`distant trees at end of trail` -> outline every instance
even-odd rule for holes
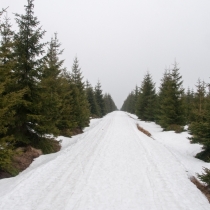
[[[15,14],[15,18],[18,28],[17,32],[13,31],[8,17],[2,15],[3,11],[0,14],[0,112],[0,171],[6,171],[13,175],[17,173],[11,165],[11,160],[14,155],[17,148],[31,146],[41,150],[45,154],[55,152],[59,149],[59,142],[54,140],[52,136],[62,135],[69,136],[81,132],[84,127],[89,125],[89,121],[91,117],[102,117],[108,113],[117,109],[109,93],[104,95],[99,81],[94,89],[89,83],[85,84],[83,78],[78,59],[75,57],[71,71],[67,71],[63,66],[64,60],[59,59],[63,51],[60,47],[61,46],[56,32],[48,44],[42,42],[45,32],[40,25],[38,19],[34,15],[34,7],[33,0],[28,0],[25,9],[25,14]]]

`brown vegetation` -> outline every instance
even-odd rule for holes
[[[5,171],[0,171],[0,179],[4,178],[8,178],[18,174],[20,172],[26,169],[33,161],[36,158],[43,154],[41,150],[40,149],[36,149],[30,146],[26,146],[28,147],[20,147],[15,150],[15,154],[12,159],[12,163],[10,168],[11,170],[11,172],[10,173]]]
[[[18,170],[20,172],[24,170],[33,162],[34,158],[36,158],[42,155],[42,151],[40,149],[36,149],[30,146],[26,147],[20,147],[16,149],[17,153],[13,158],[13,164],[12,164],[14,168]]]
[[[210,188],[207,186],[199,182],[198,179],[197,180],[194,176],[190,178],[191,182],[195,184],[198,189],[205,195],[209,202],[210,202]]]
[[[137,124],[137,126],[138,130],[142,132],[146,135],[150,137],[152,136],[150,132],[146,130]]]
[[[73,136],[76,135],[83,133],[83,130],[80,128],[75,128],[72,133]]]

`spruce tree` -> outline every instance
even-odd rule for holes
[[[78,90],[75,85],[73,85],[71,81],[71,77],[70,73],[65,70],[63,70],[61,76],[61,84],[60,82],[61,87],[59,91],[59,96],[61,97],[62,103],[61,108],[59,112],[60,115],[59,120],[57,123],[57,126],[59,130],[61,135],[69,137],[73,135],[74,131],[78,126],[77,118],[78,114],[77,115],[78,108],[77,104],[79,104],[79,95]]]
[[[164,74],[161,84],[158,99],[158,105],[159,103],[158,112],[158,123],[164,128],[168,130],[174,129],[178,132],[180,131],[181,127],[181,126],[185,125],[183,96],[184,90],[182,87],[182,78],[179,73],[176,62],[175,61],[174,68],[170,71],[166,71]]]
[[[148,71],[144,78],[140,89],[140,93],[137,100],[136,111],[138,117],[143,120],[150,121],[154,121],[155,117],[156,100],[155,85],[152,80],[152,78]]]
[[[45,33],[39,25],[39,21],[37,19],[34,15],[34,7],[33,0],[27,0],[28,3],[25,7],[25,15],[16,14],[16,21],[18,25],[18,32],[14,36],[15,45],[14,50],[15,56],[17,60],[16,65],[14,69],[14,76],[16,80],[15,89],[19,91],[27,89],[23,97],[24,102],[18,108],[16,112],[16,117],[17,121],[15,135],[16,140],[21,144],[25,145],[30,144],[35,146],[37,142],[41,139],[39,133],[36,129],[36,125],[39,124],[40,116],[36,111],[37,103],[39,102],[38,85],[41,78],[42,72],[41,65],[43,61],[42,54],[44,53],[44,49],[45,43],[40,43]]]
[[[95,88],[95,95],[96,101],[98,105],[99,112],[99,116],[102,117],[105,115],[105,106],[104,102],[103,95],[100,82],[98,80],[98,82]]]
[[[75,94],[73,99],[75,99],[75,103],[78,96],[78,103],[75,104],[76,111],[77,115],[77,123],[79,128],[81,129],[89,125],[89,121],[90,113],[88,101],[86,97],[85,90],[85,86],[83,80],[81,69],[79,67],[79,62],[77,58],[77,56],[74,60],[72,68],[71,77],[71,82],[73,87],[74,85],[74,90]]]
[[[43,135],[48,134],[58,135],[60,130],[56,127],[61,116],[61,112],[62,100],[60,93],[62,86],[62,82],[61,73],[63,70],[62,66],[64,61],[59,59],[59,57],[64,50],[59,50],[60,44],[57,38],[57,34],[56,33],[49,44],[47,54],[43,62],[42,71],[42,75],[41,80],[38,85],[39,93],[38,91],[39,101],[36,105],[36,109],[38,114],[40,115],[39,119],[39,123],[36,125],[35,130]]]
[[[15,90],[13,86],[16,82],[13,77],[13,69],[16,64],[16,60],[14,54],[14,44],[13,37],[14,33],[11,29],[11,26],[9,22],[9,18],[6,16],[3,22],[1,23],[0,28],[1,41],[0,44],[0,149],[0,170],[5,170],[11,172],[10,161],[11,163],[11,158],[13,154],[13,147],[15,143],[14,131],[17,122],[15,116],[17,107],[22,104],[22,99],[24,92],[24,90],[19,91]]]
[[[186,122],[184,117],[185,115],[184,103],[183,99],[184,89],[182,85],[183,83],[182,77],[179,72],[180,69],[178,67],[177,62],[175,62],[171,73],[172,79],[172,83],[173,93],[175,108],[174,124],[179,125],[185,125]]]
[[[100,113],[99,115],[99,108],[96,101],[94,91],[91,85],[87,80],[86,82],[86,89],[85,87],[86,92],[86,96],[89,104],[91,116],[94,117],[99,117]]]
[[[186,124],[190,124],[191,120],[192,121],[193,116],[192,109],[193,111],[192,106],[192,105],[194,102],[194,93],[192,89],[191,91],[188,87],[187,92],[188,93],[184,94],[184,100],[185,114],[185,118]]]
[[[158,118],[158,122],[162,127],[167,128],[169,125],[173,123],[171,117],[172,114],[173,116],[173,111],[174,107],[172,105],[171,107],[172,103],[171,97],[172,93],[171,87],[172,79],[170,74],[171,73],[166,70],[164,73],[162,80],[161,78],[161,83],[159,92],[158,97],[158,114],[157,112]]]
[[[134,112],[137,116],[137,103],[139,95],[140,93],[139,88],[136,84],[136,86],[133,92],[134,92],[133,106],[133,114]]]
[[[199,78],[196,86],[197,90],[195,94],[195,98],[194,100],[192,114],[193,112],[193,117],[189,127],[189,129],[193,137],[191,138],[193,143],[199,143],[203,145],[203,151],[195,156],[203,160],[210,162],[210,98],[209,94],[206,93],[206,86],[205,82],[201,82]]]

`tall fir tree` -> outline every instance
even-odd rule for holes
[[[43,61],[42,54],[44,53],[44,49],[45,43],[40,43],[45,33],[39,25],[39,21],[37,19],[34,15],[34,7],[33,0],[27,0],[28,3],[25,7],[25,15],[16,14],[16,21],[18,25],[18,31],[14,37],[15,45],[14,50],[15,56],[17,60],[16,65],[14,69],[14,76],[16,80],[15,88],[19,91],[26,89],[26,91],[23,97],[24,102],[18,107],[16,114],[17,123],[16,126],[15,137],[19,144],[25,144],[23,145],[31,144],[35,146],[37,142],[41,139],[39,133],[35,130],[37,123],[39,125],[40,115],[36,113],[36,105],[39,101],[38,88],[38,84],[41,78],[42,73],[41,65]]]
[[[157,114],[158,118],[158,122],[161,126],[165,128],[169,125],[171,124],[170,115],[170,110],[174,109],[170,107],[171,99],[170,95],[172,91],[171,90],[171,78],[170,71],[169,73],[167,69],[164,73],[163,77],[161,80],[161,82],[158,95],[158,110]]]
[[[72,68],[71,76],[71,80],[73,87],[74,85],[75,99],[75,103],[78,96],[78,103],[76,104],[75,105],[77,116],[77,123],[79,128],[81,129],[89,125],[89,121],[90,113],[88,101],[86,97],[85,88],[85,86],[83,80],[81,69],[79,67],[79,62],[77,58],[77,56],[74,60]]]
[[[57,126],[59,130],[61,135],[71,137],[73,134],[75,129],[78,128],[77,116],[78,116],[77,112],[78,112],[79,96],[78,90],[74,84],[72,84],[71,77],[70,73],[65,70],[63,70],[61,76],[61,84],[60,82],[61,87],[59,91],[59,94],[62,100],[61,110],[59,111],[60,115],[59,122],[58,120]]]
[[[147,72],[147,73],[144,77],[140,90],[140,93],[137,100],[136,111],[137,116],[141,119],[143,120],[150,121],[154,121],[155,119],[156,98],[155,85],[152,80],[152,78],[149,72]]]
[[[51,40],[49,44],[47,54],[43,62],[42,69],[42,76],[40,81],[38,85],[39,92],[37,93],[39,97],[39,101],[36,105],[36,109],[38,114],[40,115],[39,119],[39,123],[36,125],[35,130],[39,132],[39,134],[45,135],[46,133],[48,134],[59,135],[59,130],[57,126],[61,116],[62,96],[61,98],[60,92],[62,88],[62,82],[61,73],[63,70],[62,66],[64,61],[59,59],[59,56],[62,54],[63,50],[60,50],[60,44],[57,37],[56,32],[54,36]]]
[[[195,98],[194,100],[192,114],[193,112],[193,117],[190,124],[189,129],[192,135],[193,135],[191,139],[193,143],[199,143],[203,145],[203,150],[202,152],[197,154],[196,157],[197,157],[203,160],[210,162],[210,98],[209,94],[206,93],[206,86],[205,82],[201,82],[199,78],[196,87],[197,87],[197,91],[195,93]]]
[[[87,80],[86,82],[86,89],[85,87],[86,92],[86,96],[89,104],[91,116],[94,117],[99,117],[100,113],[99,115],[99,108],[97,103],[96,100],[95,96],[94,91],[91,85]]]
[[[10,26],[9,18],[6,16],[4,20],[0,26],[0,34],[1,38],[0,47],[0,149],[0,170],[4,170],[9,171],[11,170],[10,166],[11,160],[13,153],[13,147],[15,143],[15,138],[13,134],[17,122],[15,117],[16,113],[16,108],[22,104],[22,98],[25,90],[16,91],[13,87],[16,81],[13,77],[13,70],[16,63],[16,59],[14,55],[14,44],[13,37],[14,33],[11,29],[11,24]]]
[[[165,72],[162,80],[158,97],[158,103],[159,105],[158,110],[158,123],[164,128],[168,130],[175,129],[176,129],[177,133],[181,128],[179,127],[185,125],[184,110],[183,96],[184,90],[182,86],[183,81],[181,80],[182,78],[179,73],[179,69],[175,61],[174,67],[171,71],[167,71]]]
[[[178,65],[176,61],[175,60],[174,66],[171,73],[172,79],[173,96],[174,98],[175,113],[174,120],[174,124],[179,125],[185,125],[186,121],[185,120],[185,111],[183,97],[184,92],[182,76],[180,75]]]
[[[96,101],[98,105],[99,111],[99,116],[102,117],[105,115],[105,106],[104,102],[103,95],[100,82],[98,80],[98,82],[95,88],[95,95]]]
[[[185,93],[183,97],[184,101],[185,113],[185,118],[186,124],[190,124],[191,120],[192,122],[193,116],[192,109],[193,111],[192,105],[194,102],[194,91],[192,90],[189,89],[191,88],[188,88],[186,93]]]

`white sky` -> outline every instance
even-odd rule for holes
[[[65,65],[70,71],[75,55],[78,57],[84,78],[89,80],[94,87],[98,80],[101,82],[103,91],[110,93],[118,108],[121,108],[123,102],[136,84],[140,86],[143,78],[148,69],[152,76],[158,87],[165,69],[172,65],[175,59],[179,63],[180,71],[184,81],[184,87],[194,88],[198,78],[209,83],[210,57],[210,0],[103,0],[35,0],[35,14],[46,32],[45,41],[49,41],[56,31],[64,49],[63,57],[65,60]],[[9,16],[13,21],[14,13],[24,14],[24,5],[27,4],[27,0],[1,0],[1,8],[8,7]]]

